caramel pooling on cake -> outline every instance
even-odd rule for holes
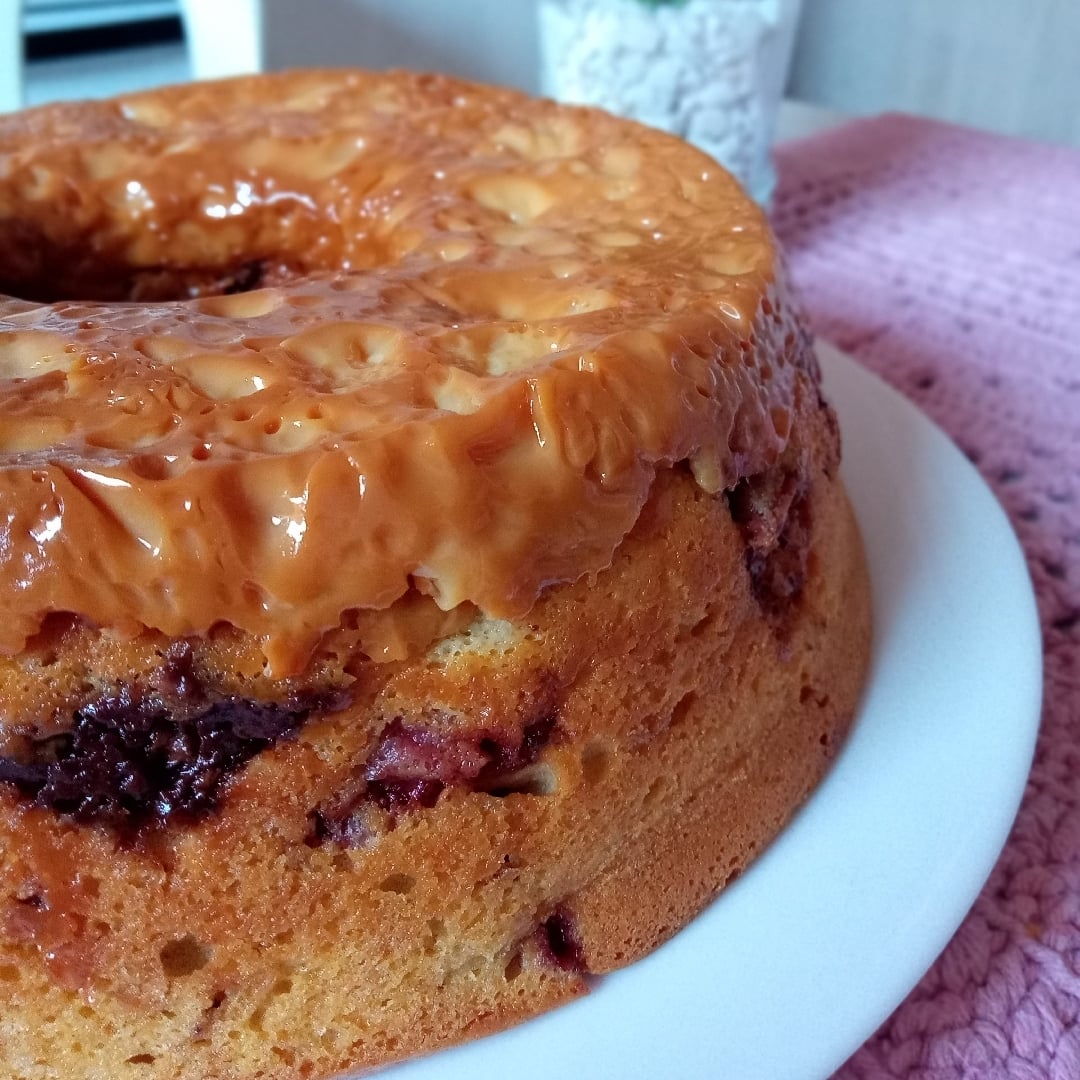
[[[72,612],[96,625],[188,636],[225,622],[262,638],[274,674],[299,671],[322,635],[352,609],[385,609],[414,588],[448,609],[469,601],[491,616],[521,616],[545,586],[603,569],[641,511],[658,468],[686,460],[705,489],[716,492],[774,463],[787,441],[797,366],[812,363],[778,292],[768,226],[725,173],[678,140],[591,111],[535,106],[520,120],[519,98],[430,77],[382,79],[314,74],[231,84],[230,123],[219,127],[216,100],[201,86],[123,98],[108,109],[73,106],[0,119],[0,291],[0,400],[1,652],[18,652],[50,611]]]

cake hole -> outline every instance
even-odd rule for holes
[[[256,1010],[253,1016],[258,1015],[260,1020],[265,1013],[267,1007],[275,998],[284,997],[291,993],[293,989],[293,982],[291,978],[287,976],[283,976],[275,981],[267,993],[266,999],[262,1006]]]
[[[504,977],[507,982],[512,982],[520,976],[523,968],[523,961],[521,951],[515,952],[506,965],[504,969]]]
[[[649,784],[642,801],[643,807],[649,807],[662,797],[665,792],[667,786],[663,777],[657,777]]]
[[[499,779],[494,785],[487,789],[487,793],[500,798],[513,794],[525,794],[537,796],[549,796],[557,792],[559,785],[557,772],[547,763],[535,763]]]
[[[584,952],[574,921],[568,912],[560,909],[554,913],[541,924],[540,933],[541,953],[547,961],[564,971],[586,971]]]
[[[611,756],[609,748],[603,742],[595,741],[590,743],[584,748],[581,758],[582,776],[584,783],[588,786],[594,786],[602,781],[610,772]]]
[[[167,978],[180,978],[190,975],[206,966],[212,956],[212,949],[196,940],[192,935],[188,934],[171,942],[161,949],[160,958],[163,970]]]
[[[201,444],[194,447],[191,452],[192,459],[198,461],[205,461],[209,459],[211,455],[211,447],[207,444]]]
[[[688,692],[677,702],[672,711],[670,721],[670,725],[673,727],[681,723],[689,714],[696,702],[697,698],[696,694],[692,692]]]
[[[382,881],[377,888],[381,891],[393,893],[401,895],[407,895],[416,886],[416,879],[413,875],[399,873],[391,875]]]
[[[283,998],[285,995],[293,993],[293,980],[286,975],[284,975],[270,987],[270,998]]]
[[[324,414],[322,407],[318,405],[312,405],[307,409],[306,416],[308,420],[320,420],[323,418]]]
[[[267,421],[264,425],[263,430],[266,435],[271,436],[278,433],[281,429],[282,421],[280,417],[277,417]]]
[[[252,413],[250,409],[243,407],[237,407],[232,410],[232,419],[236,422],[242,423],[249,421],[252,417]]]
[[[427,926],[428,932],[425,938],[424,945],[424,950],[425,954],[430,955],[434,952],[438,942],[442,939],[445,934],[445,924],[441,919],[433,918],[428,920]]]
[[[274,309],[280,301],[272,289],[249,299],[239,294],[252,294],[261,288],[265,267],[263,261],[242,259],[233,264],[214,267],[172,265],[167,268],[128,265],[114,259],[103,263],[71,259],[71,252],[63,242],[52,240],[30,221],[28,242],[38,256],[31,268],[0,266],[0,293],[37,303],[137,301],[142,302],[188,301],[202,297],[201,312],[232,318],[252,317]],[[275,281],[287,280],[299,274],[275,268]]]
[[[144,1064],[151,1065],[156,1063],[156,1056],[148,1053],[141,1053],[128,1058],[126,1063],[134,1065]]]

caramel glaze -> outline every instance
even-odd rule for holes
[[[224,622],[260,638],[272,675],[300,672],[318,641],[350,611],[387,609],[414,588],[448,610],[467,602],[496,617],[522,616],[545,586],[602,570],[637,518],[658,468],[688,460],[700,485],[716,493],[772,465],[788,441],[798,380],[817,377],[812,356],[790,313],[773,243],[763,216],[713,161],[675,139],[612,117],[440,77],[350,72],[302,72],[172,88],[101,103],[48,107],[0,119],[0,289],[0,377],[0,652],[17,653],[50,612],[64,611],[118,632],[199,635]]]

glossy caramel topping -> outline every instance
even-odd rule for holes
[[[312,72],[180,87],[101,103],[48,108],[0,119],[0,289],[25,299],[0,298],[0,650],[16,652],[49,611],[68,611],[123,632],[150,626],[171,635],[198,634],[223,621],[261,637],[275,674],[301,669],[317,640],[349,610],[386,608],[414,587],[447,609],[468,601],[495,617],[521,616],[545,586],[602,569],[638,516],[657,468],[688,459],[701,485],[716,492],[773,463],[789,435],[795,369],[809,362],[784,300],[772,241],[762,215],[711,160],[673,138],[607,116],[436,77]]]

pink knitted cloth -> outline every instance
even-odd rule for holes
[[[907,117],[891,116],[858,122],[781,148],[774,222],[819,335],[849,352],[919,404],[966,452],[1003,503],[1022,542],[1038,596],[1045,648],[1045,706],[1034,767],[1013,833],[987,885],[947,949],[903,1004],[836,1075],[838,1080],[996,1080],[1078,1080],[1080,1076],[1080,153]]]

